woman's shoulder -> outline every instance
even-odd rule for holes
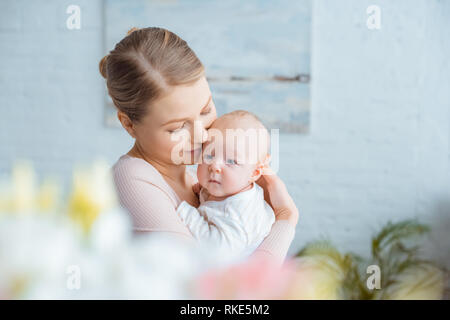
[[[125,154],[119,158],[112,168],[112,172],[114,181],[120,196],[127,195],[141,191],[146,193],[155,192],[164,192],[161,194],[166,194],[173,203],[176,204],[180,202],[179,197],[166,181],[156,168],[145,160]]]
[[[146,161],[142,159],[130,156],[127,154],[121,156],[112,168],[114,179],[119,179],[121,180],[126,179],[130,180],[134,179],[138,179],[147,181],[157,185],[165,186],[166,185],[165,181],[161,175],[156,168]]]

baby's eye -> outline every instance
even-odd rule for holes
[[[230,165],[236,165],[237,163],[237,161],[233,159],[227,159],[226,163]]]
[[[205,161],[211,161],[213,158],[214,157],[210,154],[205,154],[203,157]]]

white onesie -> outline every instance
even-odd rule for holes
[[[205,201],[205,189],[201,189],[199,199],[201,204],[197,209],[183,200],[176,210],[195,238],[200,241],[209,243],[218,249],[220,253],[228,255],[231,259],[240,258],[244,258],[252,253],[269,233],[272,225],[275,221],[275,216],[271,207],[265,202],[263,189],[254,182],[252,188],[229,197],[221,201]]]

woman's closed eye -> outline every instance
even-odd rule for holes
[[[208,109],[204,111],[202,111],[201,115],[207,115],[211,113],[212,109],[211,107],[208,107]]]
[[[238,164],[236,160],[232,159],[227,159],[226,163],[229,165],[237,165]]]
[[[168,130],[168,132],[172,133],[176,133],[177,132],[184,128],[186,124],[186,122],[184,122],[180,127],[173,129]],[[204,111],[202,111],[200,115],[205,116],[210,114],[212,110],[212,107],[210,106],[208,106],[208,109]]]
[[[179,127],[171,130],[167,130],[171,133],[175,133],[179,131],[185,127],[186,122],[185,122]]]

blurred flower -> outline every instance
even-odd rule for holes
[[[415,219],[401,221],[396,223],[388,222],[372,240],[372,254],[373,264],[379,265],[381,272],[381,290],[374,292],[372,299],[441,299],[444,291],[444,281],[443,270],[430,260],[425,260],[422,256],[419,240],[425,235],[430,232],[430,226],[420,223]]]
[[[69,198],[68,209],[69,216],[80,225],[83,231],[87,234],[95,220],[102,211],[107,211],[117,206],[116,198],[110,174],[110,168],[106,162],[100,161],[96,161],[92,167],[88,169],[76,169],[74,172],[73,189]]]
[[[270,260],[257,257],[259,258],[251,258],[244,262],[223,268],[211,269],[200,276],[197,280],[194,290],[197,299],[279,299],[283,297],[293,275],[293,270],[290,263],[284,264],[281,268]]]
[[[37,193],[36,200],[36,206],[40,212],[55,212],[59,206],[59,186],[55,180],[46,179],[42,184]]]
[[[429,264],[419,265],[407,268],[406,270],[395,277],[394,283],[385,290],[383,294],[383,299],[396,300],[435,300],[442,299],[445,286],[444,275],[443,271]]]
[[[286,294],[286,299],[317,300],[331,300],[342,299],[340,291],[351,264],[348,257],[343,257],[335,248],[325,241],[323,242],[317,242],[309,245],[301,252],[300,256],[292,260],[295,267],[295,275],[292,280],[289,288]]]
[[[414,220],[405,220],[395,223],[389,222],[372,238],[371,245],[372,258],[366,259],[350,253],[343,255],[327,241],[316,241],[309,244],[298,253],[299,258],[297,271],[299,272],[290,294],[293,298],[308,299],[442,299],[445,285],[444,276],[444,271],[432,262],[421,257],[418,239],[430,231],[429,227]],[[377,265],[380,270],[380,289],[369,289],[367,285],[367,267],[371,265]]]
[[[27,214],[33,210],[35,206],[35,197],[36,191],[35,189],[36,185],[34,172],[30,163],[25,161],[21,161],[14,166],[12,172],[10,184],[2,184],[0,200],[0,212],[4,213]]]
[[[12,186],[11,211],[19,213],[30,213],[34,209],[35,201],[35,189],[36,185],[34,172],[31,164],[27,162],[20,162],[13,168],[12,181]]]
[[[4,217],[0,224],[0,292],[4,293],[11,298],[43,298],[41,299],[60,297],[65,293],[65,269],[79,253],[79,242],[73,228],[62,220],[51,218],[47,216],[15,216]]]
[[[210,254],[183,241],[153,233],[133,239],[131,223],[127,214],[118,207],[109,167],[105,162],[96,162],[91,168],[77,169],[74,173],[73,189],[66,204],[61,200],[58,185],[49,179],[41,187],[36,186],[34,171],[29,163],[21,163],[15,166],[10,181],[0,182],[0,243],[0,299],[186,299],[191,297],[190,281],[211,263]],[[79,287],[68,287],[69,280],[79,275]],[[44,211],[59,211],[68,214],[48,215],[35,214]],[[80,274],[70,274],[69,270],[78,270]]]
[[[0,214],[12,214],[21,215],[32,214],[40,212],[55,212],[58,204],[59,187],[56,181],[48,179],[40,186],[38,186],[33,168],[30,162],[24,161],[20,161],[14,165],[12,172],[10,181],[6,182],[2,181],[0,184]]]

